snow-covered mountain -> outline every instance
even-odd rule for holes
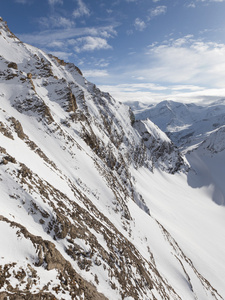
[[[224,125],[225,125],[225,99],[221,99],[209,104],[196,104],[192,103],[188,104],[166,100],[154,105],[153,104],[147,105],[137,102],[133,104],[129,103],[134,111],[136,119],[143,120],[148,118],[153,122],[158,125],[160,129],[164,131],[177,146],[185,150],[189,147],[197,144],[201,142],[214,130]]]
[[[225,299],[225,288],[224,284],[225,264],[224,246],[225,210],[212,200],[212,186],[200,185],[193,186],[193,181],[199,175],[194,173],[185,159],[167,136],[150,121],[136,121],[131,110],[114,99],[107,93],[102,92],[93,84],[87,81],[77,67],[20,41],[10,31],[2,18],[0,24],[0,238],[0,299],[144,299]],[[211,140],[219,138],[222,131],[217,133]],[[205,144],[205,153],[209,150],[211,144]]]

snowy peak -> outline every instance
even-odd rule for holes
[[[154,105],[152,105],[149,107],[144,108],[140,110],[138,108],[137,113],[135,113],[137,119],[144,119],[148,118],[152,120],[153,122],[157,120],[157,124],[164,132],[169,131],[169,128],[175,126],[180,127],[178,126],[183,126],[190,120],[188,119],[187,118],[189,114],[189,109],[188,105],[185,104],[167,100],[166,100]]]

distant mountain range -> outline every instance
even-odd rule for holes
[[[186,150],[191,146],[195,145],[204,140],[210,135],[210,133],[224,125],[225,125],[225,99],[221,99],[210,104],[202,105],[204,104],[196,104],[192,103],[188,104],[172,101],[163,101],[155,105],[151,104],[147,105],[137,102],[129,104],[134,111],[136,119],[140,120],[149,118],[153,122],[163,131],[167,133],[171,140],[179,147]]]
[[[133,110],[114,99],[86,80],[79,68],[20,41],[9,29],[6,23],[0,18],[0,241],[0,299],[108,299],[112,300],[199,299],[225,299],[224,273],[225,215],[224,201],[225,191],[223,187],[225,146],[224,139],[224,101],[203,107],[166,101],[154,106],[147,107],[136,105]]]

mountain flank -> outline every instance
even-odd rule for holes
[[[0,19],[0,209],[0,299],[136,299],[224,299],[225,292],[221,274],[225,271],[222,263],[224,214],[212,200],[207,192],[190,186],[188,180],[190,165],[170,138],[149,120],[135,120],[134,115],[129,107],[118,102],[110,94],[100,91],[94,84],[87,81],[79,68],[20,41],[9,29],[6,23]],[[205,214],[194,214],[201,207]],[[209,232],[208,221],[209,216],[212,222]],[[211,241],[206,236],[206,232],[210,233]]]

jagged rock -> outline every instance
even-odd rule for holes
[[[9,119],[11,122],[13,126],[15,131],[17,134],[19,138],[23,140],[25,138],[25,134],[24,134],[22,126],[20,122],[13,117],[9,118]]]
[[[76,98],[75,97],[72,93],[73,92],[69,92],[68,97],[69,104],[68,111],[69,112],[75,112],[77,108]]]
[[[7,137],[13,140],[14,139],[12,134],[10,130],[6,127],[5,126],[1,121],[0,123],[0,132]]]
[[[9,163],[10,162],[14,164],[16,163],[16,159],[13,157],[9,155],[3,157],[1,162],[0,163],[0,164],[4,164],[5,165]]]

